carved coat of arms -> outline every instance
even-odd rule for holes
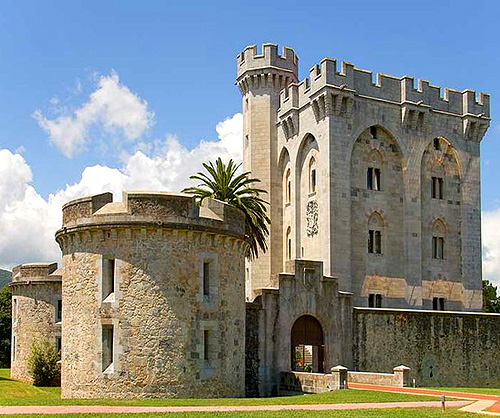
[[[319,228],[318,223],[318,204],[316,200],[314,200],[307,203],[306,212],[306,220],[307,224],[306,228],[307,236],[311,236],[318,233]]]

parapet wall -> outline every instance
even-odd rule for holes
[[[333,88],[344,94],[349,94],[401,104],[412,104],[459,116],[479,116],[489,118],[490,114],[490,96],[486,93],[480,93],[477,98],[475,91],[467,89],[462,91],[431,85],[428,81],[419,79],[416,87],[413,77],[407,76],[399,77],[382,74],[376,74],[374,83],[373,72],[357,68],[350,62],[341,62],[341,71],[337,71],[337,63],[335,59],[324,58],[319,65],[315,65],[311,68],[309,77],[296,84],[292,84],[286,89],[281,92],[280,101],[281,105],[280,114],[284,114],[290,109],[303,106],[310,101],[313,96],[325,87]]]
[[[256,45],[248,46],[237,56],[237,68],[238,78],[247,71],[251,70],[269,68],[274,68],[291,72],[297,77],[298,71],[298,58],[293,50],[288,47],[283,47],[283,51],[281,55],[278,52],[278,45],[268,43],[262,45],[262,54],[258,54]]]
[[[500,383],[500,315],[496,314],[435,311],[364,308],[354,308],[353,318],[354,332],[354,365],[356,370],[365,371],[390,373],[394,364],[403,364],[411,368],[410,383],[414,378],[418,386],[490,386],[497,387]]]
[[[79,199],[66,203],[63,207],[63,228],[57,232],[56,237],[62,233],[72,229],[127,225],[145,226],[150,225],[157,227],[196,230],[230,235],[242,238],[245,232],[245,225],[244,214],[239,210],[225,203],[209,198],[205,199],[201,208],[197,205],[194,197],[186,194],[152,192],[124,192],[122,202],[114,202],[111,192]]]
[[[61,274],[57,272],[57,263],[26,263],[13,268],[12,275],[12,284],[19,284],[24,283],[28,284],[32,282],[55,281],[61,281]]]

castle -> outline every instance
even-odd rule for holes
[[[280,56],[277,45],[265,44],[260,55],[255,46],[248,47],[237,57],[237,83],[243,98],[244,165],[266,190],[271,221],[268,252],[245,264],[244,218],[237,209],[210,199],[199,209],[191,196],[162,193],[124,193],[123,202],[114,202],[109,193],[68,202],[63,208],[63,227],[55,235],[63,253],[62,280],[62,393],[64,397],[263,396],[305,387],[312,379],[317,390],[327,390],[324,378],[331,371],[338,374],[348,370],[391,372],[399,363],[411,367],[394,369],[422,385],[499,385],[500,316],[482,313],[479,145],[489,125],[489,96],[471,91],[443,90],[420,80],[416,88],[412,78],[378,75],[374,84],[371,73],[343,62],[339,71],[335,61],[327,58],[311,69],[309,78],[298,82],[298,57],[287,47]],[[13,332],[13,375],[24,366],[21,354],[25,332],[20,322]],[[14,291],[14,307],[30,298]],[[24,323],[48,320],[33,314]],[[351,371],[348,380],[363,378]]]

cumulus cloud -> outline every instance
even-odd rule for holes
[[[482,233],[483,255],[483,278],[489,280],[499,287],[500,285],[500,208],[493,211],[484,211],[482,217]]]
[[[190,184],[188,176],[201,169],[201,163],[220,156],[224,159],[232,158],[240,162],[242,158],[242,115],[239,113],[217,124],[216,129],[218,136],[218,141],[201,141],[196,148],[190,150],[183,146],[175,136],[167,136],[162,140],[157,140],[152,146],[122,157],[122,167],[116,168],[98,165],[85,168],[79,181],[51,194],[46,200],[31,186],[32,172],[23,156],[5,149],[0,150],[0,232],[0,268],[11,268],[15,265],[27,262],[60,260],[60,251],[54,240],[54,233],[62,224],[61,206],[67,201],[88,195],[111,191],[119,200],[122,190],[153,190],[178,191]]]
[[[123,136],[125,140],[132,141],[140,138],[153,123],[154,119],[154,112],[148,111],[147,102],[143,100],[126,86],[120,83],[118,75],[113,71],[110,75],[99,77],[97,88],[89,97],[88,101],[79,108],[68,114],[62,114],[52,119],[48,118],[39,110],[35,111],[33,115],[40,127],[48,133],[50,140],[66,157],[71,158],[85,149],[90,137],[89,133],[94,129],[108,135],[115,134]]]

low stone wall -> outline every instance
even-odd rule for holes
[[[345,389],[348,387],[347,380],[347,368],[340,366],[336,366],[331,369],[331,374],[300,372],[296,372],[292,371],[288,372],[281,372],[280,376],[279,395],[288,395],[304,393],[316,394],[341,389]]]
[[[354,308],[353,324],[354,328],[354,370],[369,370],[379,372],[390,372],[395,364],[403,364],[412,368],[409,377],[410,383],[414,378],[418,386],[500,386],[500,315],[494,314],[463,312],[387,309]]]
[[[410,369],[404,366],[400,366],[395,368],[393,374],[385,373],[364,372],[360,372],[348,371],[348,383],[356,383],[376,385],[400,387],[408,386],[409,381],[408,380]]]

